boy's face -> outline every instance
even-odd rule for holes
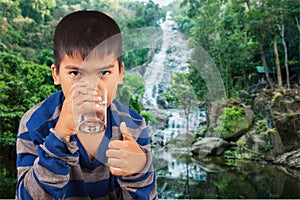
[[[104,86],[107,90],[107,107],[111,104],[114,98],[117,88],[118,84],[122,82],[124,71],[124,65],[122,62],[121,70],[119,70],[119,66],[117,58],[112,54],[105,57],[105,60],[101,58],[93,59],[89,59],[85,62],[80,56],[76,56],[72,57],[65,55],[61,61],[59,70],[58,72],[53,64],[52,67],[52,74],[54,81],[54,85],[61,85],[64,94],[67,99],[72,93],[72,88],[76,86],[76,81],[84,79],[90,81],[95,82]]]

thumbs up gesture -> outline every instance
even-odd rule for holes
[[[108,165],[110,166],[110,170],[113,175],[120,176],[129,176],[140,172],[144,167],[146,163],[146,159],[147,159],[145,154],[139,145],[133,137],[129,132],[124,121],[120,125],[120,130],[124,140],[115,140],[110,142],[108,148],[106,152],[106,156],[108,157]]]

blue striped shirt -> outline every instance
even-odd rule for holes
[[[57,122],[64,99],[62,91],[59,91],[51,96],[28,111],[21,119],[17,140],[17,160],[18,180],[16,192],[16,199],[120,199],[157,199],[156,188],[156,178],[151,159],[150,148],[150,141],[144,119],[134,111],[118,102],[114,100],[107,110],[107,129],[104,136],[97,155],[97,160],[91,161],[86,151],[83,147],[76,135],[72,135],[69,143],[59,134],[53,130]],[[122,139],[119,127],[124,120],[131,133],[147,156],[147,162],[143,172],[127,177],[115,176],[110,173],[105,152],[110,141]]]

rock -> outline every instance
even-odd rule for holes
[[[247,131],[236,143],[238,152],[245,158],[252,158],[269,160],[280,164],[281,163],[294,168],[298,165],[299,167],[299,153],[293,151],[295,150],[299,151],[300,145],[300,88],[290,89],[278,88],[280,89],[263,89],[263,93],[257,94],[255,96],[254,104],[251,106],[256,115],[264,116],[264,120],[258,122]],[[287,153],[280,157],[284,153],[289,151],[293,152]]]
[[[216,103],[211,106],[209,120],[210,122],[208,130],[208,137],[220,137],[227,141],[236,141],[242,135],[249,130],[253,123],[254,117],[254,113],[250,107],[244,105],[241,100],[235,99],[230,99],[225,102],[220,102]],[[238,117],[239,116],[230,116],[231,122],[225,120],[224,118],[226,114],[225,111],[226,108],[232,109],[235,113],[234,108],[238,109],[242,108],[242,116]],[[238,118],[238,122],[233,118]],[[228,115],[232,115],[232,113],[228,113]]]
[[[288,152],[277,157],[274,161],[275,164],[279,164],[287,166],[293,168],[300,169],[300,149],[296,150],[293,151],[289,152]]]
[[[300,148],[300,87],[293,89],[286,89],[282,88],[276,89],[263,89],[264,93],[259,94],[256,98],[254,103],[253,108],[256,114],[260,114],[265,118],[268,129],[276,129],[278,132],[286,151],[292,151],[296,149]]]
[[[275,92],[274,92],[272,97],[271,106],[272,113],[274,117],[275,126],[278,131],[281,138],[288,151],[300,148],[300,98],[297,90],[280,90]]]
[[[171,142],[166,145],[169,146],[173,146],[177,148],[188,147],[190,147],[192,143],[194,140],[194,136],[192,134],[188,134],[184,133],[182,134],[180,134],[174,138]]]
[[[260,82],[250,87],[248,91],[250,91],[248,92],[252,94],[254,93],[258,93],[262,90],[267,87],[267,82],[263,81]]]
[[[169,103],[167,102],[168,101],[162,98],[158,98],[157,101],[158,106],[163,109],[165,109],[169,108]]]
[[[239,98],[243,99],[247,99],[251,97],[249,93],[248,92],[244,90],[240,90],[239,93]]]
[[[261,94],[257,96],[254,101],[253,109],[256,114],[261,114],[266,120],[267,128],[273,128],[275,127],[275,123],[273,115],[271,110],[270,103],[270,99],[271,98],[264,94]]]
[[[203,156],[210,155],[220,155],[226,150],[230,147],[230,144],[220,138],[212,137],[207,137],[200,140],[193,144],[191,148],[191,152],[195,155]]]
[[[263,156],[263,159],[268,160],[274,160],[276,156],[280,155],[285,152],[285,148],[278,133],[276,129],[262,129],[261,127],[261,123],[266,123],[264,122],[260,122],[252,127],[250,131],[249,131],[238,140],[237,143],[239,147],[239,153],[246,155],[259,155]],[[249,157],[247,156],[242,156],[245,157]]]

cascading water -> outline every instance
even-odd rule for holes
[[[167,116],[165,129],[149,131],[153,141],[157,140],[163,145],[167,144],[170,140],[178,135],[178,134],[186,132],[186,128],[187,124],[185,116],[182,109],[168,109],[167,103],[163,100],[162,95],[166,90],[173,74],[178,73],[188,73],[188,60],[191,53],[188,47],[188,42],[184,35],[177,30],[177,25],[175,21],[171,19],[171,14],[169,11],[165,21],[161,23],[162,35],[162,40],[161,49],[153,57],[152,61],[146,65],[146,69],[143,78],[145,85],[145,93],[143,97],[142,102],[144,109],[149,110],[153,113],[164,110]],[[204,119],[197,109],[192,113],[190,114],[189,121],[189,130],[196,130],[199,126],[200,121],[206,120]]]
[[[146,70],[143,76],[146,88],[142,103],[145,109],[157,109],[157,102],[160,94],[165,88],[170,80],[172,74],[176,72],[187,72],[188,67],[187,60],[189,57],[189,53],[188,49],[187,42],[183,37],[176,29],[176,23],[172,20],[170,16],[170,12],[168,12],[165,22],[161,23],[162,35],[162,43],[160,51],[154,55],[152,61],[146,66]]]
[[[197,165],[191,164],[188,166],[184,163],[178,161],[178,156],[175,156],[167,150],[171,140],[181,134],[187,133],[187,124],[186,117],[182,108],[170,108],[163,100],[162,95],[166,90],[173,74],[178,73],[188,73],[188,60],[191,54],[191,53],[188,47],[188,40],[177,30],[176,23],[171,18],[171,13],[167,13],[167,17],[165,22],[161,23],[162,35],[162,40],[161,49],[153,57],[152,61],[146,65],[146,69],[143,78],[145,85],[145,93],[143,97],[142,102],[144,109],[151,111],[158,119],[160,125],[151,124],[149,127],[149,132],[152,139],[152,143],[153,161],[158,177],[166,177],[177,178],[184,177],[202,181],[206,180],[206,173],[202,170]],[[203,111],[196,110],[189,115],[189,132],[199,130],[199,124],[206,119]],[[166,197],[169,195],[167,190],[168,184],[167,182],[161,186],[160,190]],[[168,173],[166,175],[164,170],[158,170],[161,169],[167,169]],[[156,145],[161,145],[167,148],[162,148]],[[181,194],[183,191],[179,191]]]

